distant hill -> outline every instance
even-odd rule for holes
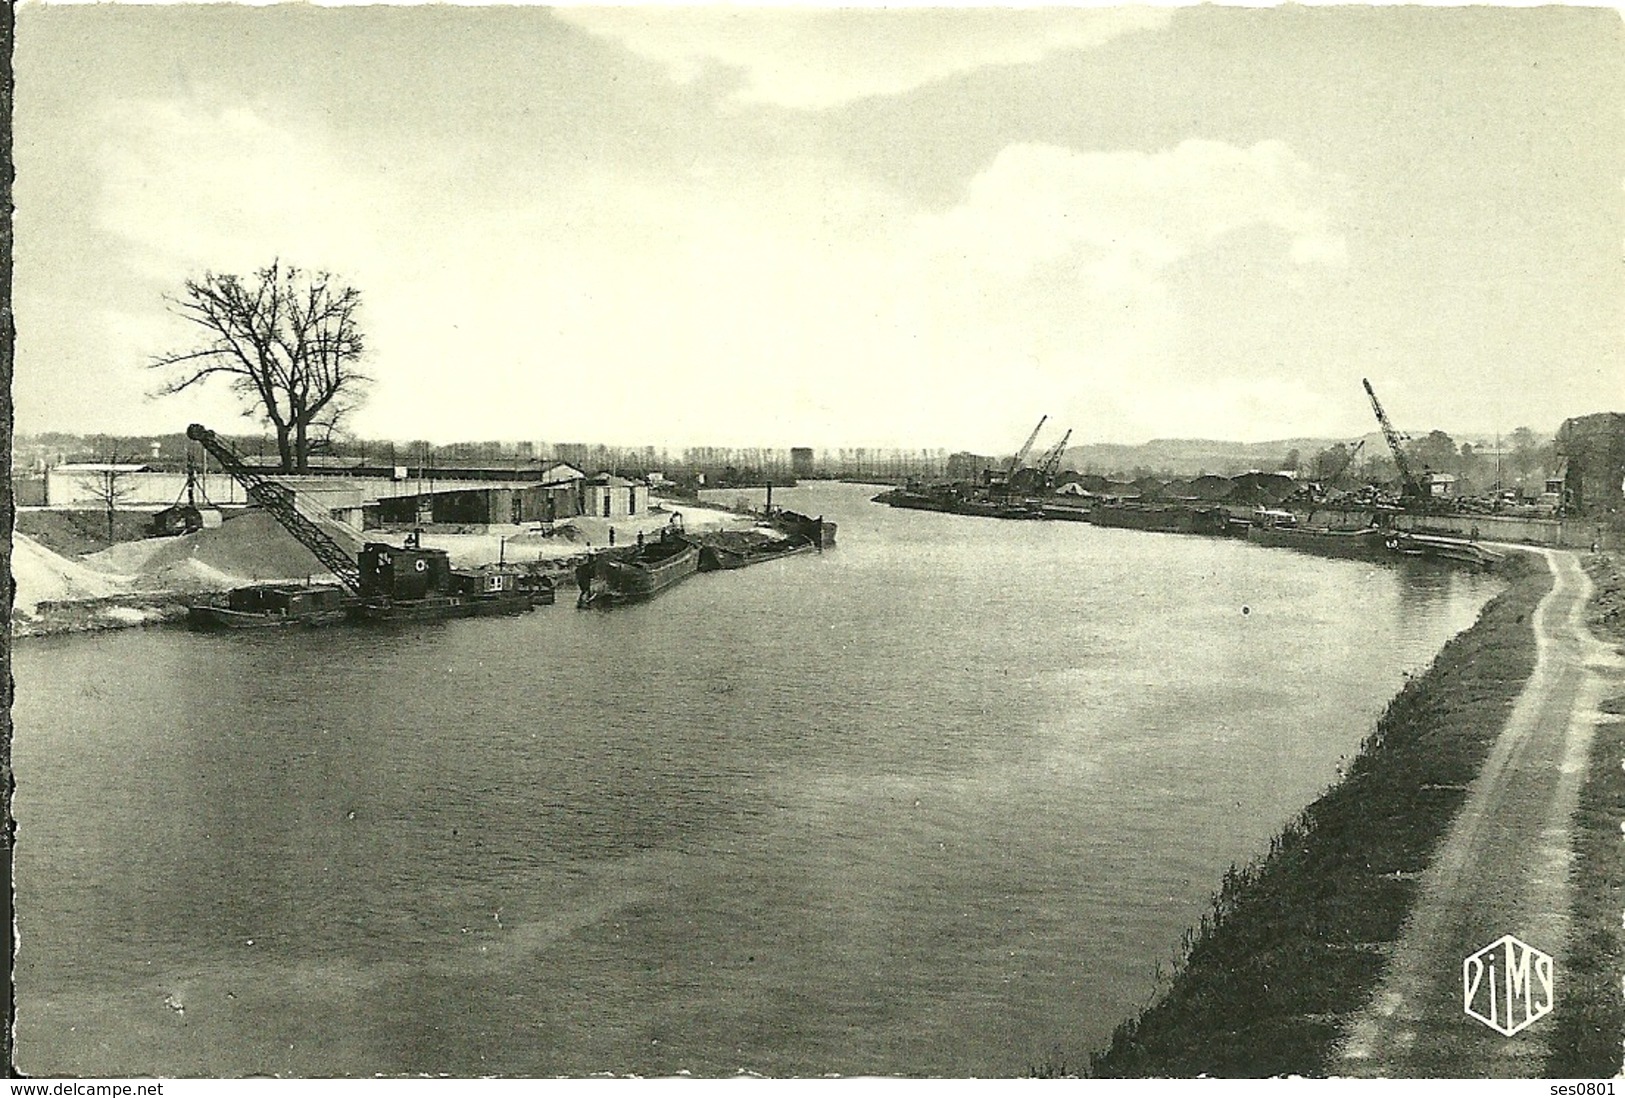
[[[1250,470],[1275,471],[1281,469],[1290,451],[1297,450],[1300,462],[1306,466],[1318,452],[1340,443],[1351,446],[1360,440],[1345,438],[1296,438],[1254,443],[1201,439],[1155,439],[1139,445],[1095,444],[1067,448],[1062,466],[1082,472],[1128,472],[1136,468],[1179,476],[1207,474],[1229,475]],[[1386,453],[1386,445],[1380,433],[1373,432],[1365,437],[1365,453]]]

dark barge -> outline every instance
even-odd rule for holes
[[[1316,555],[1350,559],[1373,560],[1382,559],[1391,555],[1384,531],[1374,527],[1354,529],[1338,529],[1318,527],[1272,525],[1253,523],[1247,533],[1248,540],[1260,545],[1273,548],[1289,548]]]
[[[234,629],[329,625],[348,620],[373,622],[442,620],[465,617],[514,615],[555,601],[552,580],[499,566],[453,570],[445,550],[367,542],[359,555],[358,593],[334,585],[273,583],[244,586],[226,593],[224,599],[197,603],[188,608],[188,620],[198,627]]]
[[[818,547],[806,537],[773,538],[751,533],[728,533],[705,538],[700,545],[697,570],[701,572],[736,569],[813,551]]]
[[[675,531],[668,529],[662,531],[659,537],[629,550],[612,550],[596,554],[577,568],[576,577],[579,594],[577,604],[579,608],[596,607],[606,608],[650,598],[694,574],[698,570],[699,550],[695,543]]]
[[[345,621],[356,603],[356,597],[337,585],[267,583],[231,589],[220,601],[194,603],[188,607],[187,617],[190,624],[204,629],[256,629],[322,625]]]

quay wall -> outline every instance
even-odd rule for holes
[[[1434,515],[1392,514],[1388,520],[1396,529],[1458,534],[1465,538],[1584,550],[1595,546],[1603,550],[1625,549],[1625,534],[1606,523],[1582,518],[1547,519],[1515,516],[1462,514]],[[1308,525],[1353,528],[1374,523],[1375,515],[1372,511],[1319,508],[1310,512],[1305,520]]]

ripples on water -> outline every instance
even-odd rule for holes
[[[818,485],[777,494],[784,504],[841,522],[839,549],[692,580],[648,605],[599,614],[557,605],[520,618],[262,636],[154,630],[23,643],[16,652],[18,1065],[32,1074],[733,1074],[1019,1075],[1060,1047],[1076,1062],[1142,1003],[1227,865],[1256,855],[1282,823],[1333,781],[1398,686],[1472,619],[1496,586],[1480,576],[1322,560],[1237,542],[1050,523],[1008,523],[881,508],[858,486]]]

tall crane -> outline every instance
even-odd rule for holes
[[[1053,479],[1058,471],[1067,444],[1073,431],[1069,428],[1059,442],[1045,452],[1037,467],[1042,477],[1044,484],[1048,485]]]
[[[1047,415],[1043,415],[1021,448],[1010,461],[1006,474],[1007,478],[1015,473],[1022,465],[1029,453],[1042,427],[1047,420]]]
[[[1382,407],[1369,380],[1361,379],[1382,432],[1392,452],[1402,483],[1402,497],[1413,498],[1423,498],[1423,493],[1419,484],[1410,470],[1409,464],[1403,452],[1402,445],[1406,438],[1393,427]]]
[[[199,424],[190,424],[186,437],[198,443],[215,458],[222,468],[243,486],[250,500],[268,512],[297,540],[314,554],[352,594],[361,595],[361,569],[355,557],[297,508],[293,491],[285,486],[262,476],[256,469],[246,464],[233,447],[214,432]]]

